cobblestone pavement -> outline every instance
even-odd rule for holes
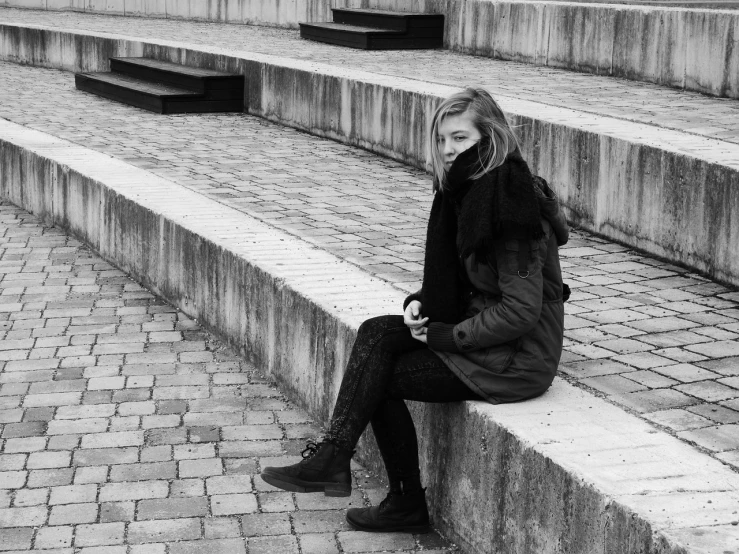
[[[44,25],[59,28],[115,33],[127,36],[183,41],[193,44],[206,44],[228,49],[270,54],[377,73],[457,86],[461,84],[481,84],[494,93],[573,109],[585,112],[650,124],[739,144],[739,102],[632,81],[459,54],[443,50],[414,51],[412,57],[402,51],[371,52],[344,48],[299,39],[298,31],[264,27],[202,23],[161,19],[131,18],[64,12],[50,12],[0,8],[0,22]]]
[[[359,465],[354,468],[356,486],[350,498],[326,498],[319,494],[297,495],[272,489],[257,476],[261,466],[295,462],[308,437],[315,437],[320,430],[259,375],[258,371],[226,350],[195,321],[171,307],[57,229],[42,227],[33,216],[5,202],[0,207],[0,551],[94,554],[240,554],[248,544],[248,554],[329,554],[341,552],[450,552],[455,548],[437,535],[392,534],[379,536],[349,530],[343,519],[346,507],[378,502],[385,492]]]
[[[430,177],[417,170],[367,152],[295,131],[247,115],[159,116],[75,91],[70,73],[0,63],[0,116],[129,161],[289,232],[359,266],[405,290],[416,290],[421,276],[425,224],[430,203]],[[562,251],[565,278],[575,291],[567,309],[565,356],[561,368],[563,376],[647,419],[738,469],[739,457],[739,292],[580,231]]]

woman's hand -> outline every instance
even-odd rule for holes
[[[411,336],[415,339],[427,345],[427,333],[428,329],[425,327],[420,327],[418,328],[410,328]]]
[[[404,323],[412,330],[425,326],[428,321],[428,318],[421,318],[421,303],[417,300],[413,300],[407,306],[404,313]]]
[[[414,300],[409,303],[404,313],[404,322],[409,328],[413,338],[427,344],[427,329],[425,326],[428,321],[428,317],[421,318],[421,302]]]

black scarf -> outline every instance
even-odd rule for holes
[[[503,164],[476,180],[470,178],[480,166],[480,145],[476,145],[459,155],[448,172],[445,190],[435,194],[428,225],[421,301],[424,316],[428,316],[430,322],[456,323],[462,319],[463,297],[468,288],[461,262],[474,252],[477,260],[482,262],[494,257],[494,241],[501,238],[534,239],[543,237],[538,200],[532,175],[526,163],[517,151],[509,155]]]

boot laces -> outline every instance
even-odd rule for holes
[[[325,443],[325,441],[321,441],[320,443],[316,443],[311,441],[307,443],[306,448],[301,452],[302,458],[307,460],[313,457]]]
[[[388,505],[392,500],[392,498],[398,495],[398,494],[393,492],[389,492],[385,498],[380,503],[378,507],[379,512],[383,512],[387,509]]]

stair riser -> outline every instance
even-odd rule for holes
[[[163,103],[163,109],[162,113],[167,114],[202,113],[216,113],[243,112],[243,101],[226,100],[222,101],[178,101],[165,99]]]
[[[443,38],[421,38],[413,37],[394,39],[395,38],[370,37],[368,48],[370,50],[397,50],[430,49],[443,48]]]
[[[443,39],[439,37],[387,37],[320,29],[305,26],[301,26],[301,37],[310,40],[347,47],[370,50],[432,49],[443,47]]]

